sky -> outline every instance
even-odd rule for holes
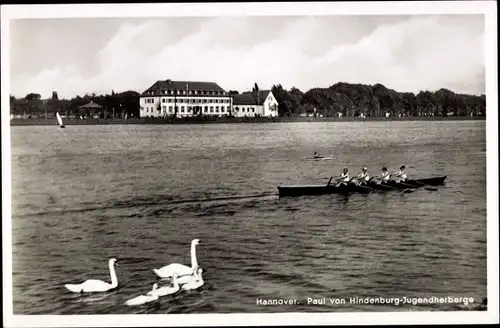
[[[485,93],[484,15],[325,16],[244,16],[144,18],[77,18],[21,19],[10,21],[10,58],[11,94],[20,98],[32,92],[48,97],[56,90],[60,98],[68,98],[89,93],[104,94],[131,90],[142,92],[158,80],[208,81],[215,82],[226,90],[250,91],[255,82],[262,89],[268,89],[274,84],[280,84],[285,88],[297,87],[304,92],[315,87],[328,87],[338,82],[373,84],[380,83],[399,92],[415,92],[446,88],[458,93],[479,94]]]

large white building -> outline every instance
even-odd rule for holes
[[[208,116],[222,116],[231,114],[232,103],[232,99],[228,93],[214,82],[175,81],[169,80],[156,82],[149,88],[141,94],[139,102],[140,110],[140,117],[166,117],[170,116],[183,117],[207,115]]]
[[[238,117],[274,117],[278,116],[278,103],[272,92],[269,90],[263,90],[261,91],[244,92],[241,94],[233,95],[233,116]]]

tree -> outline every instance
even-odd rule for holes
[[[59,100],[57,91],[53,91],[52,94],[52,98],[50,98],[54,101]]]
[[[259,90],[259,88],[257,83],[255,83],[253,89],[254,92],[258,92]]]
[[[40,100],[41,99],[41,95],[36,93],[31,93],[27,94],[24,98],[25,100],[30,101]]]

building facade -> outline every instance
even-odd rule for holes
[[[269,90],[260,91],[244,92],[241,94],[233,95],[233,116],[238,117],[278,117],[278,103],[272,92]]]
[[[231,115],[232,105],[232,99],[226,91],[213,82],[202,82],[165,80],[155,82],[152,86],[142,93],[139,100],[140,112],[140,117],[182,117],[205,116],[227,116]]]

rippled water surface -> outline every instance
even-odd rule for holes
[[[472,297],[478,301],[486,296],[486,142],[484,121],[451,121],[413,122],[375,122],[271,124],[155,125],[67,126],[66,130],[51,126],[12,126],[13,298],[14,314],[220,313],[240,312],[401,311],[456,309],[449,304],[417,305],[366,305],[349,303],[350,297]],[[445,185],[433,191],[423,189],[412,193],[389,192],[376,194],[332,195],[278,199],[276,186],[283,184],[304,184],[325,183],[347,165],[354,174],[364,165],[376,172],[383,164],[394,171],[404,162],[411,177],[448,176]],[[189,245],[193,237],[202,240],[197,250],[198,261],[205,270],[205,285],[199,290],[162,298],[157,302],[135,307],[124,306],[124,301],[149,291],[157,279],[152,269],[174,262],[190,264]],[[109,280],[107,262],[113,256],[122,263],[117,269],[119,287],[113,292],[80,296],[68,292],[62,285],[91,278]],[[306,304],[308,298],[346,298],[346,305]],[[257,305],[257,299],[296,299],[298,304],[269,306]],[[319,162],[304,160],[315,151],[333,155],[333,160]]]

